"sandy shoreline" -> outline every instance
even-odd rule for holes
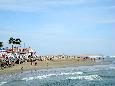
[[[15,66],[8,68],[2,69],[4,70],[0,69],[0,75],[7,74],[12,74],[13,73],[26,71],[31,70],[38,70],[42,69],[57,68],[68,67],[83,66],[87,66],[98,65],[103,64],[104,61],[100,60],[93,61],[91,60],[83,60],[73,59],[70,59],[66,60],[61,60],[47,61],[37,61],[37,65],[35,67],[35,62],[33,62],[32,66],[30,62],[25,62],[21,64],[16,64]],[[23,68],[23,69],[20,68],[24,67]]]

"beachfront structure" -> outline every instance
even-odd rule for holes
[[[1,49],[0,47],[0,57],[2,54],[6,54],[6,50],[5,49]]]
[[[79,57],[83,57],[96,58],[103,58],[103,55],[101,54],[81,54],[83,55],[79,55]]]
[[[34,58],[36,59],[37,57],[36,52],[34,52],[32,48],[28,47],[30,48],[16,48],[18,47],[14,48],[12,49],[14,50],[10,49],[5,49],[7,50],[3,49],[0,49],[0,61],[1,63],[3,59],[5,62],[7,58],[10,62],[11,61],[13,60],[14,64],[15,62],[18,63],[19,64],[23,61],[25,61],[29,59]],[[12,53],[12,51],[13,51],[13,52]],[[18,61],[19,62],[17,62],[17,61]]]

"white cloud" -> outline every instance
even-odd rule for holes
[[[84,3],[88,0],[0,0],[0,9],[3,10],[18,11],[28,11],[26,12],[31,11],[37,11],[45,9],[48,9],[53,6],[68,5],[75,5]]]
[[[107,20],[102,20],[97,23],[101,23],[108,24],[111,23],[115,23],[115,20],[113,19],[109,19]]]
[[[29,0],[27,1],[27,0],[10,0],[10,1],[9,0],[2,0],[0,1],[0,8],[1,10],[11,10],[11,11],[34,11],[34,10],[39,10],[39,9],[42,9],[42,7],[40,6],[40,3],[38,3],[36,2],[36,3],[32,3],[32,1]],[[37,3],[37,4],[36,3]]]
[[[10,35],[14,32],[4,31],[0,31],[0,36],[9,35]]]
[[[17,11],[32,12],[40,11],[43,10],[41,11],[49,9],[53,7],[57,7],[61,5],[71,5],[69,6],[75,5],[79,5],[83,4],[83,6],[85,2],[85,4],[89,4],[100,3],[100,0],[0,0],[0,10],[4,10]],[[112,7],[107,7],[110,8],[115,8],[115,6],[110,6]]]

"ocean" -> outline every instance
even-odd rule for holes
[[[9,74],[5,75],[0,75],[0,86],[115,86],[115,58],[109,58],[104,61],[109,62],[109,64],[105,64],[90,66],[71,67],[61,68],[44,69],[40,70],[25,71],[22,73]]]

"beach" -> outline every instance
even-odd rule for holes
[[[0,74],[12,74],[13,73],[26,71],[30,70],[34,70],[47,69],[56,68],[71,67],[86,66],[90,66],[104,64],[104,60],[96,60],[94,61],[89,59],[87,60],[83,60],[82,58],[79,58],[75,59],[63,59],[59,60],[61,59],[57,60],[51,60],[53,61],[49,60],[43,61],[38,61],[32,62],[32,64],[31,66],[31,62],[25,62],[21,64],[14,64],[16,65],[8,68],[7,68],[2,69],[4,70],[0,69]],[[35,63],[35,62],[37,62],[36,66]]]
[[[60,61],[54,62],[48,61],[49,65],[49,67],[46,67],[46,63],[48,63],[44,61],[40,63],[41,65],[35,67],[34,65],[30,67],[28,67],[32,64],[26,63],[22,64],[17,66],[18,65],[14,66],[17,68],[18,71],[18,67],[22,65],[25,67],[23,72],[19,72],[19,71],[16,73],[0,75],[0,86],[115,86],[115,81],[114,83],[115,77],[115,59],[108,59],[103,62],[101,61],[95,61],[95,64],[93,61],[92,63],[88,61],[82,62],[84,61],[79,61],[78,64],[75,60],[73,61]],[[72,62],[73,64],[70,65],[67,63]],[[28,69],[28,71],[24,71],[27,69]],[[77,63],[75,65],[74,61],[75,62]],[[68,67],[66,66],[64,65],[68,65]],[[38,67],[38,70],[34,70],[37,69]],[[11,72],[11,71],[12,70],[8,71]],[[32,70],[29,69],[31,68]],[[65,64],[66,63],[68,64]],[[44,67],[41,67],[42,66]]]

